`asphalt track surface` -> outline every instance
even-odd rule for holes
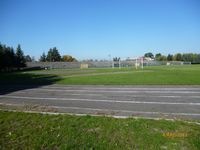
[[[128,117],[132,116],[141,117],[160,118],[193,119],[200,120],[200,87],[190,86],[105,86],[67,85],[52,85],[33,87],[18,85],[20,86],[14,86],[13,89],[18,89],[11,92],[6,91],[7,86],[0,86],[0,105],[3,106],[17,107],[32,106],[40,106],[44,108],[48,108],[47,111],[51,111],[63,113],[82,114],[105,115],[111,115],[119,117]]]

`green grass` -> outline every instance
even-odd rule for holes
[[[118,119],[107,117],[78,116],[64,115],[50,115],[34,114],[18,112],[10,112],[0,111],[0,149],[111,149],[115,150],[120,149],[147,149],[151,150],[160,149],[200,149],[200,126],[195,124],[190,124],[185,122],[179,121],[153,120],[141,119],[135,119],[131,118],[127,119]],[[185,137],[166,137],[162,134],[167,132],[174,133],[184,133],[188,135]]]
[[[37,74],[28,73],[18,72],[14,72],[10,73],[0,73],[0,84],[3,85],[9,84],[13,85],[18,84],[30,84],[30,85],[34,84],[39,85],[37,84],[44,85],[53,84],[59,81],[60,77],[56,75]]]
[[[161,66],[149,67],[145,67],[144,70],[134,70],[136,69],[128,70],[123,71],[128,73],[121,74],[121,73],[117,74],[93,75],[84,76],[72,77],[67,77],[59,81],[58,82],[58,83],[63,84],[91,84],[116,85],[200,85],[200,65],[192,65],[188,66]]]
[[[28,71],[28,73],[37,74],[48,74],[55,75],[64,76],[79,75],[92,74],[99,73],[103,73],[124,72],[133,71],[133,68],[120,68],[122,69],[116,68],[92,68],[84,69],[80,69],[74,68],[76,69],[60,69],[44,70]]]
[[[85,69],[70,69],[66,70],[62,69],[48,70],[32,71],[13,73],[0,74],[0,83],[4,84],[8,83],[15,84],[15,83],[20,84],[51,84],[55,83],[60,84],[65,84],[88,85],[200,85],[200,65],[184,65],[182,66],[161,66],[145,67],[143,70],[139,69],[137,70],[133,68],[124,68],[120,69],[116,68],[115,69],[109,68],[103,69],[99,68]]]

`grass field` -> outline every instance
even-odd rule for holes
[[[0,111],[0,149],[72,149],[142,149],[192,149],[196,150],[200,149],[200,126],[195,124],[190,124],[185,122],[179,121],[153,120],[137,119],[130,118],[128,119],[118,119],[107,117],[76,116],[64,115],[49,115],[35,114],[16,112],[8,112]]]
[[[79,84],[88,85],[86,84],[93,85],[200,85],[200,65],[184,65],[182,66],[161,66],[145,67],[143,70],[139,69],[137,70],[133,68],[124,68],[120,69],[116,68],[114,69],[110,68],[104,69],[98,68],[100,69],[91,68],[93,69],[71,69],[65,70],[61,69],[47,70],[32,71],[22,72],[7,74],[0,74],[0,83],[16,83],[21,84],[19,83],[28,84],[49,84],[53,83],[62,84]]]
[[[109,74],[97,75],[92,75],[75,77],[65,78],[57,83],[66,84],[94,84],[115,85],[199,85],[200,83],[200,65],[195,65],[197,66],[173,66],[171,67],[165,66],[147,67],[143,69],[145,70],[137,70],[133,69],[125,70],[124,73]]]

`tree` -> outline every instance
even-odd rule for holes
[[[3,48],[3,44],[2,46],[0,42],[0,72],[2,70],[4,66],[3,59],[4,52]]]
[[[25,58],[26,62],[32,62],[32,60],[30,56],[28,55],[26,55]]]
[[[14,67],[15,60],[15,56],[14,49],[12,47],[8,47],[5,49],[5,53],[4,57],[5,61],[8,71],[12,70],[10,69]]]
[[[146,54],[145,52],[144,57],[148,57],[153,59],[154,57],[153,53],[149,52],[147,53]]]
[[[15,55],[14,51],[12,47],[8,47],[5,45],[1,45],[0,43],[0,71],[5,70],[3,71],[8,71],[12,70],[13,66],[14,68],[15,59]]]
[[[47,58],[46,59],[46,55],[44,51],[43,53],[40,57],[39,61],[41,62],[45,62]]]
[[[159,59],[159,61],[166,61],[167,59],[167,57],[163,55],[161,55]]]
[[[193,56],[193,54],[191,53],[186,53],[182,55],[182,61],[188,62],[192,62]]]
[[[17,46],[16,53],[15,52],[13,48],[5,45],[0,44],[0,71],[11,71],[15,68],[16,68],[20,69],[18,68],[24,67],[26,66],[25,62],[25,58],[22,50],[21,49],[20,45]]]
[[[176,57],[177,61],[181,61],[182,60],[182,56],[179,52]]]
[[[119,62],[120,61],[120,57],[118,58],[119,57],[115,57],[114,56],[113,61]]]
[[[173,55],[169,54],[168,53],[167,60],[168,61],[172,61],[173,59]]]
[[[21,48],[20,44],[18,44],[16,51],[16,63],[15,63],[17,68],[20,69],[18,68],[25,67],[26,66],[25,61],[26,63],[25,59],[24,54]]]
[[[55,46],[52,50],[50,47],[50,51],[49,49],[46,60],[50,62],[61,61],[61,57],[56,47]]]
[[[159,53],[155,55],[155,59],[159,61],[161,56],[161,53]]]
[[[179,53],[178,53],[174,55],[173,60],[177,61],[181,61],[182,59],[182,55]]]
[[[65,55],[62,57],[62,61],[67,62],[71,62],[78,61],[76,59],[69,55]]]
[[[197,62],[195,63],[200,63],[200,54],[197,54]]]

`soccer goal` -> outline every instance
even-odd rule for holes
[[[140,68],[143,69],[144,67],[144,57],[139,57],[135,58],[135,67],[136,69]]]
[[[119,58],[115,57],[117,58],[113,58],[112,64],[112,68],[126,68],[131,67],[129,68],[133,67],[137,69],[141,68],[142,69],[143,69],[144,63],[144,58],[142,57],[129,58],[123,59]]]

